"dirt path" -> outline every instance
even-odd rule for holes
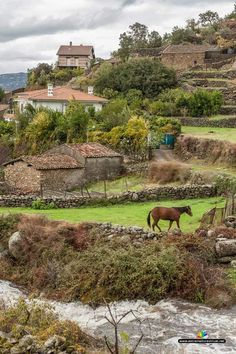
[[[155,161],[159,160],[166,161],[175,160],[176,158],[176,157],[173,152],[173,150],[157,149],[153,152],[153,155],[152,160]]]

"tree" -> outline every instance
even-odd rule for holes
[[[181,28],[177,26],[175,26],[172,30],[170,37],[171,43],[177,45],[185,42],[194,43],[199,43],[201,42],[201,38],[198,37],[194,31],[190,28]]]
[[[177,82],[174,70],[167,68],[158,60],[154,60],[150,58],[144,58],[142,59],[131,59],[127,62],[122,63],[112,68],[106,68],[106,71],[102,68],[98,70],[96,77],[94,80],[95,89],[98,94],[102,94],[104,89],[108,88],[123,94],[127,94],[130,89],[140,90],[144,97],[148,97],[152,98],[155,97],[166,88],[170,88],[175,86]]]
[[[128,109],[127,102],[125,99],[118,98],[109,102],[103,109],[102,111],[97,113],[96,118],[102,129],[106,131],[110,131],[113,127],[121,126],[127,123],[129,118],[130,118],[130,114]]]
[[[128,31],[121,34],[119,38],[119,48],[113,55],[117,56],[124,61],[128,59],[131,53],[139,49],[145,48],[149,48],[160,47],[162,44],[162,39],[159,33],[156,31],[149,32],[148,27],[145,25],[137,22],[130,26]]]
[[[53,69],[53,66],[48,64],[49,63],[39,63],[36,67],[29,70],[28,69],[27,78],[27,86],[41,85],[44,86],[48,83],[47,82],[49,79]]]
[[[34,154],[43,152],[55,145],[61,143],[66,142],[65,124],[65,120],[62,113],[49,110],[45,109],[37,111],[33,120],[28,125],[24,133],[20,138],[19,144],[25,144],[26,153]]]
[[[67,130],[67,142],[70,142],[85,141],[87,136],[87,131],[89,120],[89,114],[85,111],[85,107],[79,102],[72,99],[67,107],[65,115]]]
[[[0,88],[0,103],[2,101],[5,96],[5,92],[1,86]]]
[[[152,31],[148,36],[148,47],[151,48],[161,47],[162,45],[162,38],[160,34],[156,31]]]
[[[199,22],[200,22],[202,26],[211,26],[215,27],[216,25],[219,21],[219,16],[217,12],[214,12],[210,10],[207,11],[199,14]]]

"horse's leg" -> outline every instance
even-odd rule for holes
[[[178,228],[180,229],[179,219],[177,219],[176,222]]]
[[[155,230],[155,226],[156,226],[155,222],[156,224],[155,220],[152,224],[152,228],[154,232]]]
[[[160,232],[162,232],[162,231],[158,224],[159,220],[157,220],[156,223],[156,225]]]
[[[173,220],[170,220],[168,231],[170,230],[173,223]]]

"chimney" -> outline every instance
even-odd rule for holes
[[[72,46],[72,41],[70,41],[70,46]]]
[[[93,93],[94,87],[92,86],[88,86],[88,93],[89,95],[93,95]]]
[[[48,96],[50,96],[48,97],[53,96],[53,85],[52,84],[48,84]]]

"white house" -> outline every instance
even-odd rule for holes
[[[101,97],[95,96],[92,93],[91,87],[89,90],[89,93],[85,93],[78,90],[72,89],[68,87],[53,87],[52,85],[48,85],[48,88],[39,90],[31,91],[27,91],[18,93],[14,100],[18,105],[20,112],[23,112],[27,104],[31,104],[34,108],[38,108],[43,107],[64,113],[69,102],[69,101],[74,99],[87,107],[92,106],[94,107],[96,111],[100,111],[102,109],[103,105],[107,103],[107,100]]]

